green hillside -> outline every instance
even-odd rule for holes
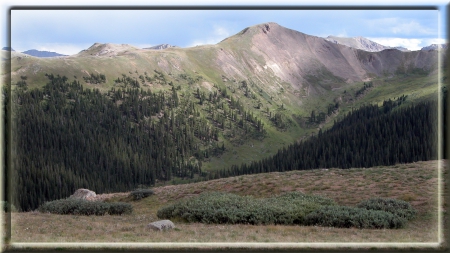
[[[128,45],[104,44],[97,43],[75,55],[55,58],[38,58],[11,51],[10,72],[3,72],[3,80],[11,86],[11,93],[3,87],[4,106],[12,107],[13,163],[24,191],[32,189],[33,194],[16,195],[16,199],[24,210],[35,209],[42,201],[64,197],[80,187],[88,187],[100,192],[125,191],[141,185],[145,186],[187,182],[213,178],[230,169],[268,159],[284,148],[331,128],[335,122],[340,122],[352,111],[363,106],[377,105],[382,108],[384,101],[403,101],[394,111],[438,98],[444,88],[438,84],[447,78],[448,70],[440,78],[436,64],[438,52],[403,52],[392,50],[370,53],[334,44],[323,39],[288,29],[272,23],[247,28],[215,45],[157,50],[138,49]],[[62,186],[63,181],[71,182]]]

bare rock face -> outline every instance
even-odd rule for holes
[[[81,189],[76,190],[74,194],[69,197],[71,198],[75,198],[80,199],[91,200],[95,199],[96,195],[97,194],[93,191],[87,189],[79,188]]]
[[[153,222],[148,224],[147,227],[153,230],[158,231],[166,230],[175,228],[175,226],[173,222],[169,220],[161,220],[159,221]]]

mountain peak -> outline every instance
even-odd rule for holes
[[[281,27],[280,25],[274,22],[265,22],[267,23],[263,23],[251,26],[244,29],[235,35],[253,35],[261,33],[267,34],[271,32],[271,30]]]
[[[81,51],[79,54],[84,54],[96,56],[115,56],[119,53],[124,52],[130,50],[135,50],[139,49],[128,44],[123,44],[103,43],[94,43],[92,46],[87,49]]]
[[[445,43],[443,44],[432,44],[428,46],[422,48],[421,50],[424,51],[436,50],[441,49],[447,49],[448,45]]]

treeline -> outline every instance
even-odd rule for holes
[[[320,131],[317,135],[299,143],[295,143],[281,150],[275,155],[269,158],[238,166],[233,166],[229,169],[218,171],[209,175],[209,179],[222,177],[278,171],[303,170],[319,168],[330,168],[335,167],[345,169],[353,167],[368,167],[437,159],[437,101],[427,101],[403,107],[397,107],[406,97],[402,96],[395,101],[385,101],[383,106],[373,105],[367,105],[351,112],[340,122],[336,122],[332,128],[324,132]]]
[[[233,132],[235,128],[241,128],[246,133],[255,132],[265,133],[264,123],[259,118],[255,116],[251,110],[247,110],[239,99],[235,100],[233,96],[229,95],[227,89],[222,89],[218,88],[218,91],[209,92],[209,95],[197,88],[196,94],[196,98],[199,99],[199,104],[203,106],[204,105],[208,114],[209,119],[218,124],[219,127],[224,131],[226,127]],[[209,105],[206,107],[206,102]]]
[[[312,110],[311,115],[309,118],[308,123],[311,124],[318,124],[322,123],[326,121],[326,116],[330,116],[333,113],[339,109],[339,103],[337,102],[333,104],[329,104],[327,107],[327,111],[326,115],[324,112],[318,112],[320,113],[316,114],[315,110]]]
[[[170,92],[153,92],[135,88],[113,89],[103,94],[97,89],[85,89],[78,81],[68,82],[66,77],[48,75],[49,81],[42,89],[15,89],[12,99],[13,117],[12,121],[13,137],[13,148],[12,167],[15,174],[13,179],[15,192],[13,202],[20,210],[33,210],[45,201],[69,197],[77,188],[88,188],[98,193],[130,190],[139,185],[153,185],[158,180],[166,181],[174,177],[192,178],[201,174],[201,160],[211,152],[225,149],[218,144],[218,130],[196,108],[194,99],[180,98],[175,89]],[[4,89],[4,97],[9,96]]]
[[[369,88],[373,87],[373,82],[368,82],[367,85],[364,81],[364,86],[360,89],[356,91],[355,96],[358,96],[362,94]]]
[[[106,76],[103,74],[98,74],[90,73],[89,76],[83,76],[83,78],[87,84],[88,83],[94,84],[105,83],[106,81]],[[47,74],[46,75],[47,77]]]

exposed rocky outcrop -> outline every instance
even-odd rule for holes
[[[93,191],[86,189],[81,188],[77,190],[76,190],[74,194],[69,197],[72,198],[81,199],[90,200],[94,200],[96,197],[96,193]]]

